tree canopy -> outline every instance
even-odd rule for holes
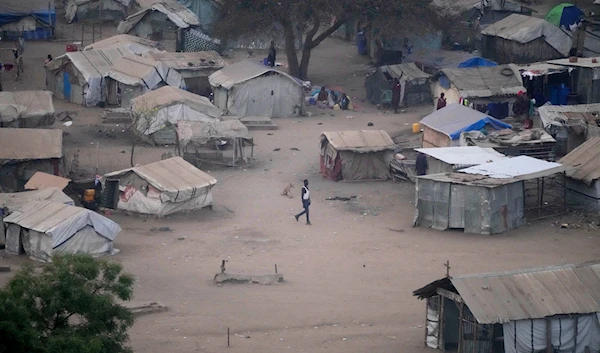
[[[311,51],[344,24],[351,20],[359,22],[366,26],[374,26],[381,30],[395,33],[408,32],[421,32],[435,22],[435,13],[428,6],[429,0],[276,0],[222,0],[222,17],[217,26],[217,35],[235,37],[239,34],[257,34],[269,29],[277,22],[283,29],[284,39],[290,74],[303,79],[307,78]],[[295,47],[298,37],[302,37],[301,57],[299,58]]]
[[[129,300],[132,294],[134,280],[132,276],[122,273],[122,268],[120,264],[95,259],[88,255],[68,255],[55,258],[40,271],[29,265],[18,272],[0,292],[0,352],[55,353],[127,353],[132,352],[125,344],[128,339],[127,330],[133,323],[133,316],[129,310],[117,304],[115,300]]]

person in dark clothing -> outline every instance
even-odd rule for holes
[[[273,67],[275,66],[276,56],[276,51],[274,41],[271,41],[270,47],[268,55],[267,60],[269,66]]]
[[[418,176],[426,175],[428,167],[428,164],[426,156],[423,153],[419,153],[416,159],[416,172]]]
[[[446,101],[445,94],[443,93],[441,93],[440,97],[437,102],[437,106],[436,110],[438,110],[446,106],[447,102]]]
[[[301,191],[301,195],[302,203],[304,210],[300,213],[296,215],[295,216],[296,221],[298,221],[300,216],[301,216],[306,213],[306,223],[307,225],[311,225],[309,218],[309,207],[311,203],[310,197],[310,193],[308,188],[309,182],[308,184],[308,180],[304,180],[304,185]]]
[[[350,100],[348,96],[344,93],[342,95],[339,103],[342,110],[348,110],[350,102]]]
[[[392,106],[394,110],[394,113],[397,113],[400,102],[401,89],[401,85],[400,81],[397,77],[394,81],[394,85],[392,89]]]

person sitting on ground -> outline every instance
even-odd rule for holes
[[[322,86],[317,98],[317,101],[323,101],[327,102],[329,97],[329,95],[327,91],[325,86]]]
[[[349,109],[350,101],[349,97],[344,93],[343,93],[340,99],[340,103],[339,104],[341,109],[343,110],[347,110]]]
[[[437,102],[437,105],[436,110],[442,109],[442,108],[446,106],[447,102],[446,101],[445,94],[443,93],[442,92]]]

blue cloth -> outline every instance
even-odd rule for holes
[[[469,126],[463,128],[449,135],[452,140],[457,140],[462,132],[476,131],[483,129],[486,125],[490,125],[497,130],[504,129],[512,128],[512,126],[494,118],[490,117],[486,117],[476,122]]]
[[[509,106],[507,102],[503,103],[492,103],[488,104],[488,107],[489,115],[497,119],[503,119],[509,116]]]
[[[458,65],[458,68],[483,67],[497,66],[497,63],[491,61],[480,57],[475,57],[462,62]]]
[[[53,26],[56,22],[56,14],[54,9],[48,11],[48,9],[44,10],[31,11],[27,12],[10,12],[6,10],[4,11],[0,10],[0,26],[7,24],[16,22],[26,17],[31,16],[35,18],[41,25],[46,27]]]
[[[562,27],[564,26],[567,30],[572,25],[578,22],[584,15],[584,13],[576,6],[571,6],[563,8],[562,14],[560,22],[560,26]]]

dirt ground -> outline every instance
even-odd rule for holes
[[[367,60],[356,55],[356,47],[330,38],[313,53],[310,71],[313,83],[341,87],[353,97],[358,109],[353,112],[311,109],[312,117],[276,120],[279,130],[251,132],[257,143],[255,151],[258,161],[254,167],[204,170],[219,179],[214,191],[215,209],[158,219],[113,214],[109,216],[124,228],[114,244],[122,252],[109,259],[122,262],[126,270],[136,276],[135,301],[158,301],[168,306],[167,312],[140,317],[130,331],[131,345],[136,352],[154,353],[173,352],[225,352],[227,345],[226,329],[231,328],[231,352],[423,352],[425,304],[412,296],[413,290],[445,275],[444,262],[449,261],[453,275],[582,262],[599,259],[600,234],[596,228],[562,229],[553,223],[573,222],[574,216],[538,221],[503,235],[483,236],[411,227],[414,214],[414,184],[388,182],[336,183],[324,180],[318,173],[318,138],[321,131],[367,129],[367,122],[394,135],[402,133],[409,137],[408,127],[430,111],[432,107],[412,108],[398,115],[380,111],[364,102],[364,77],[368,69]],[[102,172],[128,167],[128,144],[120,126],[100,124],[100,109],[86,109],[56,100],[57,111],[66,110],[74,113],[74,124],[67,128],[57,121],[56,126],[66,130],[65,144],[68,154],[79,153],[82,166]],[[4,76],[5,90],[41,89],[44,84],[43,60],[47,52],[58,56],[64,49],[64,43],[30,43],[26,47],[24,81],[15,82]],[[244,284],[217,286],[212,281],[223,259],[227,260],[227,272],[246,274],[273,274],[275,264],[286,282],[269,286]],[[311,215],[312,227],[294,220],[293,215],[301,209],[300,186],[304,178],[310,181],[312,201]],[[136,164],[157,161],[168,148],[143,148],[136,155]],[[0,262],[15,267],[31,261],[24,256],[12,257],[2,254]],[[278,195],[289,181],[295,185],[295,196],[291,199]],[[358,196],[355,202],[327,201],[328,196]],[[11,274],[0,273],[0,284],[4,284]],[[150,231],[156,227],[170,227],[171,232]]]

